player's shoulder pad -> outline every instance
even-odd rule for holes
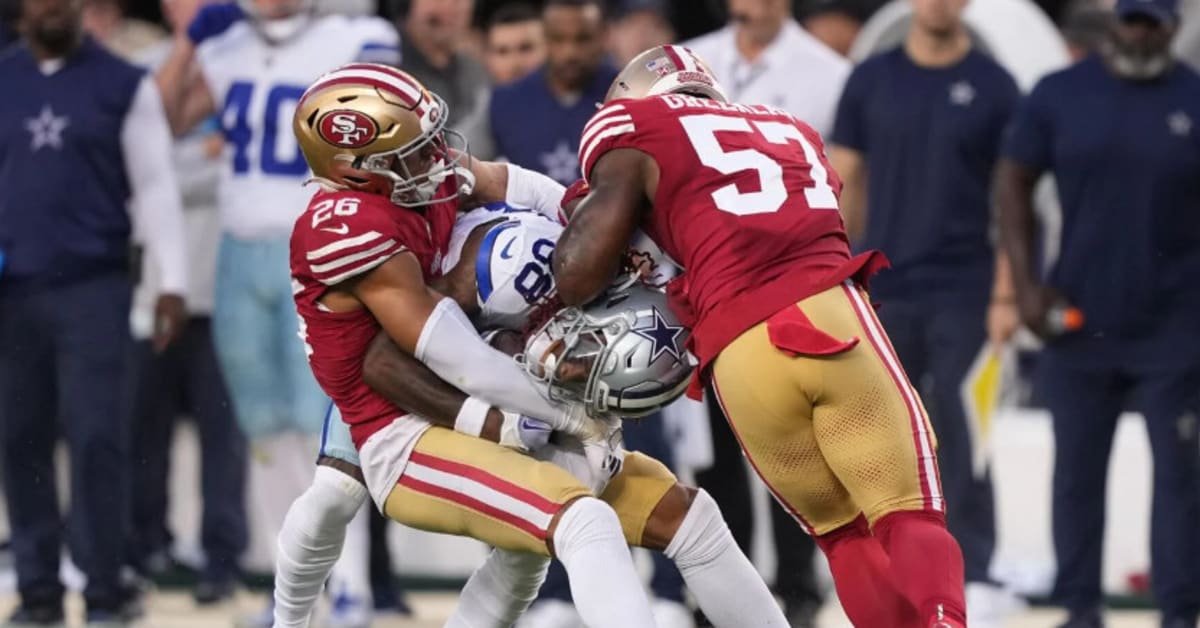
[[[336,191],[316,194],[305,211],[297,220],[296,231],[302,235],[296,243],[312,276],[326,285],[333,285],[367,272],[408,248],[405,224],[393,213],[407,211],[396,207],[382,196],[351,191]]]
[[[627,99],[612,102],[600,108],[584,127],[579,146],[579,161],[585,181],[587,180],[595,161],[608,150],[635,138],[639,124],[645,125],[648,112],[648,105],[653,105],[656,99]]]

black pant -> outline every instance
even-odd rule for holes
[[[0,296],[0,441],[3,451],[3,473],[19,588],[24,604],[59,604],[64,590],[58,576],[64,532],[74,560],[88,578],[84,596],[90,609],[115,610],[123,599],[118,575],[124,559],[128,525],[129,420],[125,393],[129,339],[130,283],[125,273],[111,272],[31,294]],[[54,448],[61,436],[67,441],[71,471],[71,509],[65,527],[55,485]]]
[[[710,389],[706,395],[712,433],[714,461],[712,467],[696,474],[697,484],[711,495],[718,504],[738,545],[747,556],[751,553],[754,523],[746,466],[740,447],[715,396]],[[815,543],[779,504],[771,499],[770,508],[777,561],[775,590],[788,607],[812,604],[819,606],[824,600],[814,567]]]
[[[206,577],[220,580],[236,575],[238,558],[248,543],[244,498],[247,446],[243,434],[236,424],[212,343],[210,320],[205,316],[190,319],[178,341],[161,354],[155,354],[148,341],[135,345],[135,377],[132,493],[133,507],[133,540],[131,547],[136,564],[142,564],[150,555],[169,549],[172,537],[167,527],[169,457],[176,418],[183,413],[193,418],[198,431],[201,451],[201,489],[204,507],[201,529],[201,542],[207,558]]]
[[[1085,361],[1067,351],[1050,347],[1041,354],[1035,376],[1035,388],[1052,414],[1055,443],[1053,494],[1053,536],[1058,565],[1054,599],[1074,613],[1089,613],[1102,604],[1101,567],[1109,457],[1119,415],[1124,407],[1143,414],[1153,461],[1153,490],[1151,520],[1151,582],[1156,601],[1166,618],[1196,622],[1200,609],[1200,461],[1195,412],[1200,386],[1200,366],[1154,369],[1108,368]],[[1179,348],[1183,351],[1195,351],[1195,347]]]

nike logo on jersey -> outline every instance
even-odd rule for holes
[[[340,235],[347,235],[349,232],[349,228],[347,224],[344,223],[336,227],[323,227],[319,229],[321,230]]]
[[[510,250],[512,245],[514,244],[517,239],[515,237],[508,241],[504,248],[501,250],[500,255],[501,259],[511,259],[513,255]]]

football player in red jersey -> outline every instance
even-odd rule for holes
[[[306,349],[316,379],[340,409],[361,457],[362,473],[375,504],[394,520],[421,529],[468,536],[505,550],[558,557],[565,565],[580,614],[590,626],[653,627],[651,609],[626,548],[620,521],[613,510],[564,469],[499,444],[522,430],[527,418],[501,414],[481,397],[586,440],[604,428],[576,406],[562,407],[547,402],[511,358],[491,348],[480,338],[457,304],[428,287],[440,266],[458,210],[486,200],[503,200],[507,169],[501,164],[476,162],[446,145],[446,105],[404,72],[385,66],[352,63],[318,79],[298,102],[292,127],[320,189],[297,221],[290,241],[293,290]],[[368,346],[381,328],[404,351],[475,399],[461,405],[452,430],[436,426],[397,407],[363,383],[362,364]]]
[[[640,227],[685,270],[669,287],[674,311],[694,331],[688,345],[700,362],[693,393],[709,380],[747,457],[776,498],[815,539],[830,560],[839,597],[855,625],[954,628],[965,626],[962,552],[945,528],[933,433],[919,397],[907,379],[868,300],[863,282],[887,261],[877,252],[851,257],[839,212],[840,181],[830,168],[819,135],[805,123],[771,106],[730,104],[706,64],[684,47],[653,47],[633,60],[616,78],[603,106],[583,130],[579,159],[591,192],[572,216],[552,261],[560,298],[568,305],[588,302],[610,281],[632,233]]]

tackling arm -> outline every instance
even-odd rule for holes
[[[514,360],[489,346],[478,334],[458,305],[426,286],[418,261],[409,253],[402,253],[389,259],[350,286],[354,296],[370,310],[391,340],[405,353],[417,359],[443,380],[471,396],[521,414],[545,421],[554,429],[586,438],[594,430],[593,421],[578,407],[559,408],[544,398]],[[479,416],[473,433],[481,434],[485,417]],[[475,406],[485,412],[488,407],[477,401]]]
[[[634,149],[619,148],[605,153],[593,166],[589,182],[591,191],[575,210],[556,247],[553,257],[553,269],[559,298],[567,305],[580,305],[593,299],[610,283],[617,271],[624,252],[647,209],[647,172],[653,164],[649,156]]]

